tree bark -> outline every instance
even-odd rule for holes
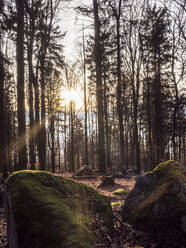
[[[7,145],[6,132],[5,115],[5,111],[4,92],[4,78],[5,74],[4,69],[4,60],[0,53],[0,131],[1,129],[0,134],[0,170],[3,174],[3,178],[7,178],[8,174],[8,160]]]
[[[45,74],[44,66],[45,56],[44,54],[40,55],[42,56],[40,65],[41,81],[41,124],[39,133],[39,137],[41,144],[41,153],[40,164],[40,168],[41,170],[45,170],[46,166],[46,120],[45,113],[46,115],[45,104],[45,79],[44,72]]]
[[[17,16],[17,37],[16,44],[17,66],[17,101],[18,123],[18,135],[19,139],[17,148],[18,150],[18,170],[22,170],[27,168],[27,155],[26,134],[26,130],[25,109],[25,94],[24,73],[24,1],[22,0],[16,0]]]
[[[84,126],[85,130],[84,139],[85,140],[84,143],[84,164],[88,166],[89,161],[88,150],[88,142],[87,125],[87,92],[86,75],[86,70],[85,53],[85,46],[84,29],[84,25],[83,27],[83,59],[84,57],[83,65],[84,87],[84,104],[85,118],[85,122]]]
[[[70,145],[70,171],[74,173],[75,172],[74,163],[75,165],[74,158],[75,154],[74,149],[74,105],[73,101],[70,101],[70,123],[71,127],[70,131],[71,129],[70,136],[71,134]]]
[[[94,18],[95,41],[95,52],[96,72],[96,90],[97,100],[98,120],[98,165],[100,173],[105,173],[105,146],[104,127],[104,122],[103,103],[103,96],[102,77],[102,55],[100,37],[100,23],[98,11],[98,4],[97,0],[93,0]]]
[[[28,42],[27,55],[28,59],[29,77],[29,119],[30,123],[29,124],[30,128],[29,133],[29,157],[30,167],[33,171],[35,168],[35,164],[36,160],[35,155],[35,136],[34,127],[35,123],[34,118],[33,99],[33,85],[35,80],[35,76],[33,70],[33,62],[32,64],[33,56],[33,48],[34,32],[35,27],[33,27],[33,23],[31,27],[30,26],[31,31],[30,32],[30,36],[27,38],[29,39]],[[35,20],[31,20],[32,23]]]

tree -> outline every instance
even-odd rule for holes
[[[155,5],[153,8],[148,7],[145,23],[145,28],[143,36],[143,42],[142,46],[144,50],[143,52],[144,58],[150,64],[148,65],[152,83],[151,84],[151,89],[148,90],[152,92],[151,93],[153,110],[153,124],[152,128],[153,136],[153,141],[155,145],[154,149],[155,157],[155,161],[159,162],[164,159],[165,153],[165,135],[163,135],[165,131],[165,114],[163,106],[163,103],[165,100],[164,96],[165,82],[164,80],[168,75],[166,71],[166,66],[170,59],[170,55],[169,53],[170,47],[170,43],[168,37],[168,32],[169,20],[167,17],[167,12],[165,8],[161,8],[157,9]],[[149,80],[146,82],[149,83]],[[168,79],[165,80],[168,81]]]
[[[124,141],[124,132],[123,115],[123,111],[122,92],[122,87],[121,68],[122,64],[121,57],[121,37],[120,24],[122,9],[122,0],[119,0],[118,3],[110,1],[108,3],[111,9],[112,9],[114,20],[115,18],[116,26],[116,38],[117,58],[117,111],[119,123],[119,127],[120,147],[120,168],[121,170],[124,166],[125,162]]]
[[[87,165],[87,167],[89,162],[88,155],[88,137],[87,128],[88,130],[87,125],[87,90],[86,73],[86,62],[85,45],[85,41],[84,28],[84,24],[83,26],[83,73],[84,89],[84,103],[85,119],[85,123],[84,127],[85,131],[84,144],[84,154],[85,152],[84,158],[85,162],[84,160],[85,165]]]
[[[100,173],[104,173],[105,171],[105,145],[104,128],[104,124],[103,103],[103,96],[102,75],[102,54],[100,38],[100,24],[98,8],[98,4],[97,0],[93,0],[94,20],[95,41],[95,48],[94,53],[95,57],[96,69],[96,90],[97,100],[98,120],[98,154],[99,160],[98,164]]]
[[[24,12],[25,14],[24,7],[24,1],[22,0],[16,0],[17,18],[17,37],[16,42],[17,70],[17,100],[18,122],[18,134],[19,138],[18,149],[18,155],[19,159],[18,164],[18,168],[16,168],[20,170],[28,168],[27,167],[27,152],[26,135],[26,131],[25,110],[25,92],[24,71]]]
[[[8,162],[7,143],[7,139],[6,135],[7,129],[6,131],[5,113],[5,105],[4,86],[5,70],[5,66],[6,60],[3,55],[1,51],[1,46],[0,49],[0,89],[0,131],[1,129],[0,136],[0,170],[3,174],[3,178],[7,178],[8,174]],[[1,42],[1,36],[0,38],[0,44]]]
[[[27,12],[26,13],[27,16],[26,21],[26,35],[27,41],[26,39],[27,49],[27,57],[29,74],[28,78],[29,98],[29,120],[30,124],[29,137],[29,160],[31,169],[35,169],[36,158],[35,153],[35,136],[37,133],[37,131],[35,127],[34,110],[33,87],[35,88],[35,104],[37,109],[39,109],[38,103],[39,101],[37,91],[37,87],[38,81],[37,83],[36,78],[33,67],[33,59],[34,51],[33,53],[34,47],[34,42],[36,35],[36,18],[38,14],[38,1],[31,0],[30,5],[27,2],[26,8]],[[40,154],[40,149],[39,152]]]

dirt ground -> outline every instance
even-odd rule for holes
[[[86,184],[92,187],[98,191],[100,193],[108,197],[111,203],[114,202],[119,202],[120,200],[121,204],[123,204],[126,197],[126,195],[119,195],[113,194],[114,191],[118,189],[123,189],[126,191],[131,191],[136,181],[135,178],[137,177],[133,175],[128,178],[116,178],[114,179],[115,185],[112,186],[99,188],[99,186],[101,183],[101,176],[97,176],[96,178],[86,178],[88,179],[75,178],[75,180]],[[63,173],[62,176],[70,178],[72,177],[72,174],[68,173]],[[112,208],[117,209],[118,209],[118,206]]]
[[[121,214],[122,206],[124,203],[127,194],[117,195],[112,193],[118,189],[122,189],[126,192],[129,192],[133,188],[136,181],[136,176],[133,175],[128,178],[115,178],[114,180],[115,184],[112,186],[102,188],[98,187],[101,183],[101,177],[99,176],[95,178],[81,179],[74,179],[80,182],[84,183],[96,189],[100,193],[108,197],[110,201],[113,210],[114,218],[114,229],[112,234],[110,234],[106,231],[104,225],[103,227],[102,222],[98,217],[94,221],[94,225],[97,229],[96,232],[101,242],[97,244],[94,248],[99,248],[97,247],[104,248],[156,248],[155,244],[151,241],[148,234],[144,233],[134,230],[131,226],[126,223],[123,223],[121,219]],[[64,175],[69,177],[72,175]]]
[[[101,184],[101,177],[97,177],[96,179],[78,179],[78,181],[80,181],[94,188],[100,193],[108,197],[109,198],[111,203],[114,202],[121,202],[121,204],[115,205],[115,208],[113,205],[113,210],[116,210],[123,204],[126,197],[126,195],[119,195],[113,194],[114,191],[118,189],[123,189],[126,191],[131,191],[134,186],[135,182],[135,178],[133,177],[125,179],[126,178],[119,178],[114,179],[115,185],[107,187],[101,188],[97,187]]]

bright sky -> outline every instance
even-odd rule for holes
[[[68,90],[64,88],[62,88],[61,92],[61,96],[62,104],[66,103],[66,105],[69,105],[71,101],[74,102],[75,106],[76,109],[80,110],[83,106],[84,102],[83,101],[83,92],[78,89],[80,88]]]
[[[92,24],[88,21],[87,23],[87,20],[91,20],[87,17],[83,17],[77,16],[77,15],[73,9],[73,8],[78,6],[82,4],[86,5],[90,5],[92,2],[92,0],[73,0],[70,2],[65,4],[66,8],[66,9],[63,13],[62,19],[60,23],[62,31],[67,31],[66,36],[64,39],[64,43],[65,47],[64,50],[64,54],[68,59],[73,60],[73,58],[77,58],[78,54],[78,44],[83,41],[82,40],[82,31],[81,33],[82,27],[82,19],[85,20],[85,25],[87,25]]]

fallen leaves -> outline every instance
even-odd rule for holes
[[[129,225],[125,223],[123,223],[119,216],[115,215],[114,220],[114,228],[111,234],[103,224],[103,222],[99,215],[96,215],[95,219],[93,220],[92,225],[95,229],[95,234],[96,232],[98,242],[94,248],[99,248],[97,247],[106,248],[132,248],[136,247],[147,248],[151,248],[155,247],[155,245],[150,239],[148,234],[140,232],[135,230]]]

